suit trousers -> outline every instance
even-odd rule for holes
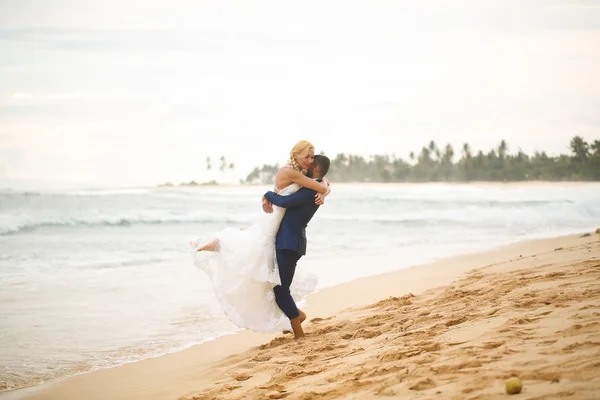
[[[276,302],[279,307],[290,320],[299,316],[299,311],[290,293],[290,287],[294,276],[297,263],[301,256],[299,253],[293,250],[285,249],[276,249],[276,256],[278,265],[281,284],[274,287],[274,290]]]

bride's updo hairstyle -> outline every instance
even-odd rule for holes
[[[307,150],[312,148],[314,151],[314,145],[306,140],[301,140],[295,144],[290,153],[290,163],[295,170],[302,172],[302,168],[297,161],[297,156]]]

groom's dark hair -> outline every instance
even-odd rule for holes
[[[321,173],[321,177],[324,177],[328,172],[330,165],[330,160],[327,156],[323,155],[316,155],[314,156],[314,160],[313,162],[317,164],[319,167]]]

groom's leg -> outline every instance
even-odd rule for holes
[[[276,253],[281,283],[281,285],[274,286],[274,290],[276,301],[279,307],[290,320],[292,320],[300,316],[299,311],[290,293],[290,288],[294,275],[296,266],[300,256],[298,253],[292,250],[282,249],[277,249]]]
[[[301,315],[290,293],[290,288],[294,275],[297,262],[301,256],[296,251],[277,249],[276,253],[281,281],[281,285],[276,286],[274,290],[277,304],[290,320],[295,339],[299,339],[305,336],[301,324]]]

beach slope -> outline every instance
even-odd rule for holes
[[[39,388],[24,397],[30,399],[218,399],[279,398],[298,399],[371,398],[381,396],[436,398],[505,398],[504,380],[517,375],[522,381],[525,398],[590,398],[600,392],[600,235],[590,234],[524,242],[489,252],[458,257],[435,263],[359,280],[310,295],[307,311],[312,319],[306,327],[307,338],[298,342],[285,335],[270,335],[242,332],[174,354],[79,376]]]

